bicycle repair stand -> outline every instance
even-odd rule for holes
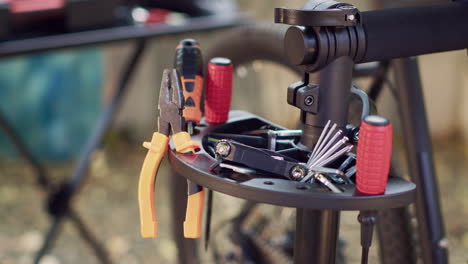
[[[246,177],[237,172],[224,170],[216,171],[211,170],[217,161],[209,149],[208,138],[218,133],[223,134],[224,138],[229,138],[229,133],[235,137],[250,131],[262,129],[282,130],[282,128],[247,112],[231,111],[229,121],[219,126],[209,124],[199,127],[198,132],[192,139],[201,143],[202,150],[195,154],[179,154],[172,150],[168,153],[170,162],[177,173],[194,182],[215,191],[252,201],[296,208],[296,223],[294,253],[294,264],[312,263],[319,264],[335,263],[336,248],[339,229],[339,215],[341,210],[357,210],[361,211],[380,210],[407,206],[414,201],[416,188],[413,183],[394,177],[390,177],[384,195],[362,196],[357,194],[354,185],[344,185],[344,193],[332,193],[318,183],[304,183],[271,177],[262,178]],[[360,15],[356,8],[350,5],[328,1],[326,5],[318,5],[309,10],[277,9],[275,22],[305,26],[306,27],[291,27],[285,37],[285,48],[290,50],[289,58],[302,66],[306,72],[303,81],[292,85],[288,89],[288,103],[301,109],[302,133],[296,151],[311,150],[328,120],[334,121],[341,129],[346,125],[352,80],[353,60],[363,54],[363,30],[359,23]],[[319,49],[310,49],[312,45],[303,39],[313,41],[303,36],[311,33],[321,37],[321,42],[312,44],[321,45]],[[309,73],[321,69],[319,86],[309,84]],[[343,41],[349,40],[349,45],[337,45],[336,39]],[[345,38],[351,34],[354,38]]]

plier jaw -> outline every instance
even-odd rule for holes
[[[167,136],[171,134],[176,134],[183,131],[185,121],[183,116],[184,100],[183,92],[179,74],[176,69],[164,69],[161,85],[158,108],[159,109],[158,126],[159,132]]]

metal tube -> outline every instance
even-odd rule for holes
[[[341,141],[336,142],[337,138],[343,134],[343,132],[342,130],[338,130],[335,134],[322,149],[311,162],[309,165],[315,163],[315,161],[324,157],[332,145],[334,143],[338,144],[337,143]]]
[[[350,90],[352,82],[352,75],[353,61],[348,57],[342,57],[337,59],[321,71],[319,77],[319,101],[320,107],[319,111],[316,115],[309,113],[304,113],[304,118],[303,135],[301,140],[304,145],[311,147],[313,146],[319,137],[324,126],[328,120],[336,124],[338,128],[343,130],[347,122],[349,102],[351,94]]]
[[[308,264],[312,263],[317,264],[331,264],[335,263],[336,248],[337,244],[338,232],[339,215],[336,211],[326,210],[322,211],[302,209],[297,209],[296,218],[295,246],[294,249],[294,264]]]
[[[3,130],[8,139],[13,145],[18,152],[26,162],[30,165],[34,172],[37,179],[36,179],[38,184],[45,189],[49,188],[50,183],[48,178],[45,169],[28,148],[25,142],[17,132],[9,121],[8,121],[6,115],[5,117],[1,111],[0,114],[0,130]]]
[[[448,258],[447,249],[445,245],[445,235],[441,213],[437,184],[433,163],[431,141],[428,128],[421,82],[419,74],[418,64],[416,58],[404,58],[393,61],[395,75],[397,86],[400,113],[403,125],[403,131],[405,140],[405,144],[410,176],[417,186],[416,193],[416,211],[418,220],[419,238],[422,251],[422,256],[425,264],[436,264],[448,263]]]
[[[311,165],[312,166],[316,166],[320,164],[322,164],[322,162],[328,160],[331,155],[335,153],[336,155],[335,151],[342,146],[349,140],[347,139],[349,138],[345,137],[344,138],[340,140],[334,145],[329,149],[328,148],[327,152],[317,158]],[[333,157],[335,156],[334,154]],[[343,153],[344,155],[344,152]]]
[[[326,135],[320,144],[317,149],[317,152],[312,156],[312,160],[316,158],[322,151],[327,143],[327,142],[329,138],[332,134],[336,128],[337,125],[335,124],[333,124],[330,130],[328,130]]]
[[[330,119],[326,124],[321,134],[320,135],[318,140],[311,154],[309,161],[312,161],[317,151],[320,147],[324,136],[325,135],[328,128],[330,124]]]
[[[352,145],[345,147],[341,149],[325,160],[320,162],[316,161],[318,162],[315,164],[312,165],[314,166],[321,167],[326,165],[331,162],[332,162],[338,158],[346,153],[351,151],[353,147]]]
[[[320,110],[315,116],[309,113],[302,113],[304,125],[301,139],[301,143],[307,147],[311,148],[316,142],[324,126],[330,119],[332,123],[336,123],[339,128],[343,128],[347,122],[347,116],[352,78],[353,63],[351,59],[347,57],[340,57],[320,72],[319,92]],[[339,225],[339,211],[324,210],[320,211],[316,210],[308,210],[298,208],[296,212],[296,226],[294,250],[294,264],[301,264],[309,263],[320,264],[330,264],[335,263],[336,248],[337,244]]]
[[[187,202],[187,180],[183,177],[175,172],[172,168],[168,168],[167,173],[169,177],[169,181],[171,212],[171,218],[172,222],[171,224],[172,238],[177,247],[177,263],[182,264],[198,264],[198,259],[197,248],[198,242],[194,239],[184,239],[183,226]]]

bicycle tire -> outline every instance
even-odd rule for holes
[[[268,24],[264,24],[248,25],[233,29],[223,34],[211,47],[206,50],[205,55],[205,60],[215,57],[226,57],[230,59],[235,67],[240,65],[259,60],[274,62],[300,74],[301,70],[297,67],[289,63],[284,54],[283,47],[283,39],[288,26],[276,24]],[[414,263],[414,244],[411,234],[411,230],[409,214],[407,208],[399,208],[380,211],[377,224],[377,231],[379,243],[379,251],[380,259],[382,264],[407,264]],[[337,252],[337,263],[344,263],[343,252]]]

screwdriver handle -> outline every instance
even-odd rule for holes
[[[376,195],[384,193],[388,179],[392,152],[392,125],[389,120],[383,117],[374,115],[369,115],[361,123],[359,131],[359,137],[357,151],[356,187],[359,193],[367,195]]]
[[[185,119],[189,133],[185,132],[178,133],[177,137],[173,135],[174,144],[176,145],[176,151],[182,153],[195,152],[199,146],[195,146],[189,135],[193,133],[193,126],[199,124],[202,118],[201,103],[201,98],[203,90],[203,61],[200,47],[197,41],[190,39],[185,39],[180,42],[176,48],[175,66],[181,75],[181,81],[183,85],[184,105],[183,115]],[[203,187],[191,181],[187,180],[188,188],[188,195],[187,200],[186,215],[183,228],[185,238],[199,238],[201,234],[202,220],[204,205],[204,191]]]
[[[194,122],[195,125],[199,124],[202,117],[201,104],[201,98],[203,90],[203,84],[204,80],[203,75],[203,62],[201,50],[198,42],[192,39],[185,39],[180,41],[176,48],[175,67],[179,72],[181,77],[181,81],[183,86],[184,104],[183,116],[187,122]]]
[[[227,121],[231,102],[232,92],[233,66],[230,60],[226,58],[217,57],[210,60],[208,64],[207,77],[207,86],[205,100],[205,117],[207,122],[212,123],[223,123]]]

